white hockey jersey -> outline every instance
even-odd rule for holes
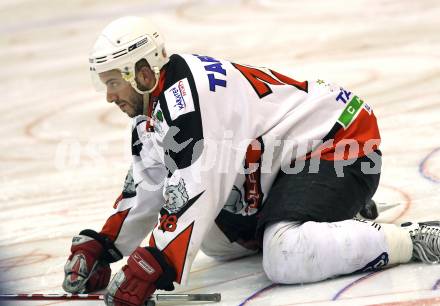
[[[269,190],[279,170],[295,173],[295,169],[290,168],[292,160],[319,155],[323,159],[344,159],[362,156],[378,148],[380,137],[375,118],[370,107],[351,92],[340,87],[320,80],[300,82],[269,69],[246,66],[206,56],[192,55],[172,55],[168,64],[163,68],[158,88],[152,94],[148,116],[139,116],[134,119],[132,138],[133,165],[127,176],[123,193],[115,204],[116,213],[108,219],[101,232],[112,239],[119,250],[125,255],[129,255],[152,230],[150,244],[162,251],[176,270],[178,283],[186,282],[192,262],[205,236],[222,209],[243,216],[255,216],[260,211]],[[348,139],[357,143],[359,150],[344,149]],[[344,150],[336,149],[341,142]]]

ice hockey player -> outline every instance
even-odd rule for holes
[[[186,283],[195,256],[199,249],[209,256],[222,260],[263,252],[263,270],[271,281],[284,284],[315,282],[340,275],[380,268],[413,260],[435,263],[440,260],[439,223],[382,224],[353,218],[372,198],[378,186],[381,166],[380,136],[375,116],[371,107],[350,90],[322,80],[299,81],[271,69],[255,67],[199,54],[167,54],[162,35],[149,21],[139,17],[124,17],[111,22],[97,39],[90,56],[90,68],[96,84],[105,90],[107,101],[115,104],[132,119],[132,164],[126,178],[124,189],[114,205],[115,212],[98,232],[86,228],[73,238],[70,255],[65,266],[64,290],[73,293],[85,293],[107,288],[105,299],[107,305],[141,305],[157,289],[174,290],[173,282]],[[126,265],[110,280],[110,263],[120,260],[124,256],[129,256]],[[148,247],[139,245],[151,233]]]

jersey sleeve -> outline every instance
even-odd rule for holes
[[[157,216],[163,204],[163,199],[162,192],[163,182],[166,172],[163,164],[153,158],[155,154],[151,144],[147,141],[142,141],[146,132],[144,118],[139,118],[135,121],[132,136],[132,151],[133,161],[125,179],[123,191],[116,201],[113,207],[114,213],[107,219],[100,233],[111,239],[119,251],[125,256],[131,254],[153,228],[157,221]]]

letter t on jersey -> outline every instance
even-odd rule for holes
[[[222,66],[221,62],[218,60],[208,56],[206,56],[194,55],[203,62],[209,63],[204,66],[204,69],[208,72],[213,72],[207,74],[209,82],[210,90],[211,91],[215,92],[216,90],[216,86],[226,87],[227,83],[225,79],[218,78],[216,77],[221,77],[221,75],[226,76],[226,71]]]

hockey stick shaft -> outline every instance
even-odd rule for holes
[[[100,294],[0,294],[0,300],[67,300],[104,300],[104,295]],[[196,301],[217,302],[221,300],[221,296],[220,293],[215,293],[211,294],[156,294],[152,295],[151,300],[162,301]]]
[[[65,293],[67,294],[0,294],[0,300],[103,300],[105,295],[95,294],[71,294]]]
[[[153,295],[154,299],[157,301],[200,301],[215,302],[219,302],[221,299],[221,294],[219,293],[213,293],[211,294],[159,294]]]

